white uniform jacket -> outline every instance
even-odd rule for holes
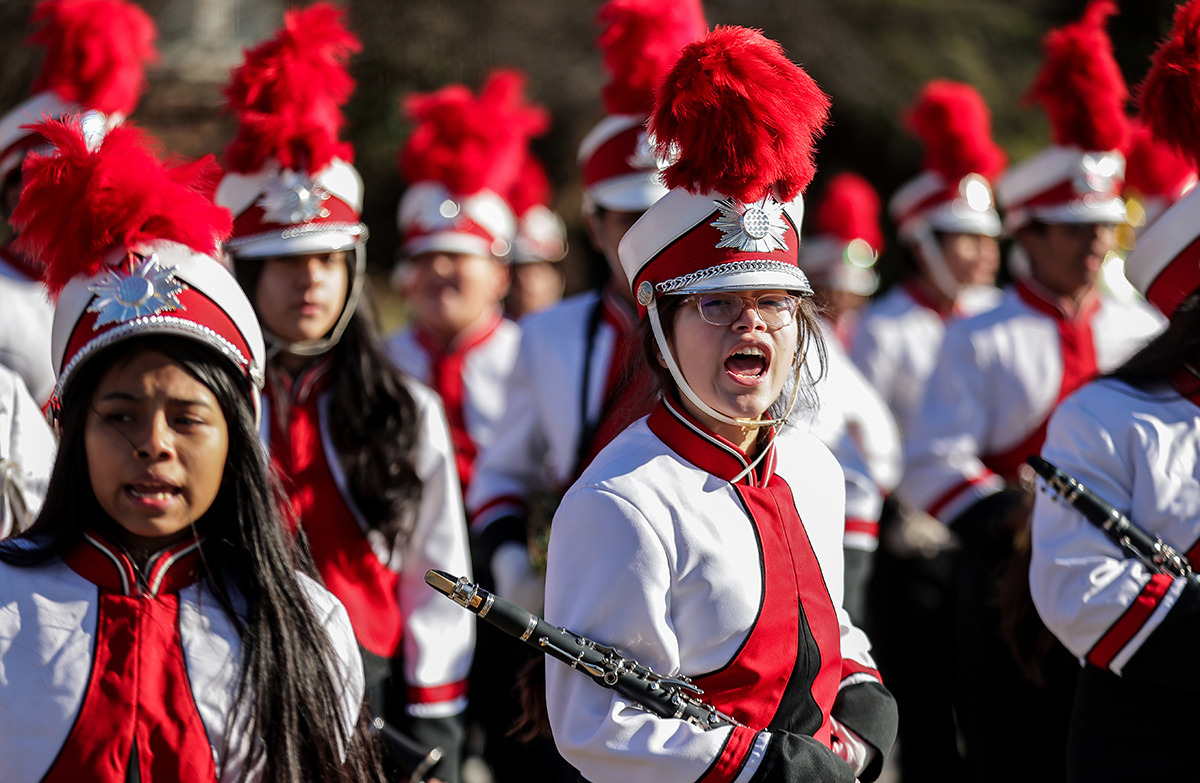
[[[1050,421],[1043,456],[1130,518],[1136,524],[1188,556],[1193,563],[1200,562],[1200,409],[1194,396],[1191,400],[1166,384],[1148,390],[1138,389],[1114,379],[1102,379],[1084,387],[1063,402]],[[1154,636],[1180,600],[1185,580],[1155,573],[1115,545],[1070,505],[1047,492],[1038,494],[1033,519],[1033,555],[1030,573],[1031,594],[1044,622],[1073,654],[1098,667],[1120,674],[1127,662]],[[1163,664],[1194,669],[1194,647],[1189,644],[1176,647],[1177,659]],[[1194,618],[1194,605],[1181,610]]]
[[[21,378],[7,368],[0,365],[0,539],[17,532],[36,517],[44,499],[57,450],[57,443],[39,408],[30,396]]]
[[[907,433],[904,477],[896,494],[945,523],[1013,479],[1027,456],[1040,450],[1048,417],[1059,400],[1100,373],[1114,368],[1142,346],[1161,326],[1163,319],[1146,305],[1109,299],[1093,292],[1083,301],[1076,316],[1068,317],[1032,282],[1019,281],[1006,290],[1001,302],[990,311],[949,325],[918,414]]]
[[[662,674],[680,674],[693,678],[712,702],[746,726],[705,731],[680,720],[656,717],[560,663],[547,662],[547,698],[554,738],[563,756],[589,780],[656,783],[769,779],[783,763],[793,770],[812,770],[815,779],[853,781],[853,771],[829,751],[834,718],[886,753],[894,730],[894,704],[878,678],[866,638],[841,609],[843,510],[841,471],[828,450],[805,428],[787,427],[757,471],[731,484],[748,462],[743,452],[710,432],[666,400],[603,449],[563,499],[551,527],[545,617],[550,622],[611,646]],[[785,759],[790,742],[800,738],[803,752]]]
[[[474,620],[428,587],[423,580],[427,569],[438,568],[454,574],[470,574],[466,528],[447,426],[435,393],[409,378],[406,385],[418,408],[418,429],[414,459],[423,490],[408,544],[386,539],[378,530],[370,530],[353,500],[330,437],[328,412],[332,397],[328,387],[331,361],[327,358],[310,367],[286,389],[284,377],[271,372],[264,398],[263,422],[270,427],[270,456],[279,470],[296,519],[309,540],[315,564],[326,586],[345,606],[361,646],[382,659],[402,654],[410,715],[433,718],[457,714],[466,707],[466,680],[473,656]]]
[[[51,359],[51,337],[54,308],[41,281],[30,277],[19,262],[11,257],[9,248],[3,246],[0,250],[0,364],[10,367],[22,377],[32,397],[42,406],[48,401],[54,389],[56,378]]]
[[[554,307],[523,318],[520,347],[511,377],[503,424],[492,443],[480,454],[466,499],[473,534],[479,534],[494,520],[508,516],[526,517],[531,498],[543,493],[561,494],[573,481],[602,414],[606,395],[612,384],[613,358],[620,337],[634,329],[636,317],[610,293],[591,291],[564,300]]]
[[[417,325],[391,335],[387,344],[388,356],[402,370],[434,390],[441,397],[454,446],[459,477],[464,493],[468,491],[475,460],[479,452],[493,441],[504,425],[503,417],[509,380],[516,360],[521,331],[517,324],[495,313],[486,316],[486,322],[446,348],[437,339]]]
[[[140,585],[128,560],[101,536],[89,534],[84,543],[63,557],[29,569],[0,563],[0,775],[6,783],[77,781],[123,783],[130,779],[188,781],[260,781],[260,770],[246,765],[253,738],[231,732],[230,717],[236,703],[241,651],[239,635],[214,596],[197,578],[199,557],[194,539],[165,550],[149,561],[146,584]],[[353,730],[364,697],[361,661],[346,612],[331,594],[307,577],[298,576],[315,614],[328,633],[336,660],[329,663],[343,695],[341,719],[347,731]],[[139,775],[126,773],[132,759]]]
[[[908,433],[921,401],[927,380],[935,365],[947,321],[984,312],[996,304],[1000,296],[999,290],[989,286],[975,286],[964,293],[952,311],[944,312],[912,282],[894,285],[888,293],[868,306],[859,322],[850,351],[853,362],[884,399],[891,410],[902,433]]]

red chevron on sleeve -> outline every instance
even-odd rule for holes
[[[737,776],[744,765],[747,756],[753,747],[759,733],[745,726],[736,726],[732,731],[721,753],[699,783],[731,783]]]
[[[1173,582],[1173,577],[1166,574],[1155,574],[1144,587],[1133,602],[1107,632],[1100,638],[1087,655],[1087,660],[1094,665],[1107,670],[1115,657],[1143,627],[1153,613],[1160,605],[1165,595]]]

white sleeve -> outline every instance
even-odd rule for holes
[[[608,491],[577,485],[564,499],[551,527],[545,615],[549,622],[614,647],[665,675],[679,672],[679,642],[671,626],[669,597],[672,568],[663,543],[635,506]],[[678,719],[663,719],[633,706],[615,691],[602,687],[556,660],[546,662],[547,707],[558,751],[589,780],[637,783],[690,783],[700,779],[721,752],[732,731],[729,727],[706,731]],[[758,764],[755,756],[747,766]]]
[[[548,442],[543,430],[542,407],[536,387],[537,380],[530,368],[532,346],[527,331],[523,336],[514,367],[508,383],[505,411],[493,441],[484,448],[477,458],[466,501],[472,529],[478,531],[495,519],[511,515],[525,516],[530,495],[549,487],[546,465]]]
[[[42,505],[57,451],[57,443],[39,408],[30,395],[20,377],[6,368],[0,367],[0,538],[18,532],[34,520]]]
[[[981,451],[988,425],[988,380],[985,368],[979,367],[969,332],[953,323],[947,331],[933,372],[926,386],[921,405],[907,435],[904,476],[895,494],[946,524],[975,502],[1001,489],[1004,482],[981,462]]]
[[[894,411],[896,406],[895,387],[898,370],[898,352],[885,347],[877,331],[881,324],[868,317],[864,319],[856,331],[850,350],[850,357],[856,367],[870,384],[876,389],[890,408]]]
[[[398,603],[405,619],[404,651],[405,678],[409,691],[409,713],[421,717],[441,717],[458,713],[466,706],[466,680],[472,660],[474,644],[474,625],[472,616],[427,586],[423,577],[429,569],[439,569],[457,576],[471,576],[466,526],[448,426],[439,402],[430,390],[409,383],[419,409],[420,433],[415,455],[416,469],[422,483],[422,494],[411,539],[401,562],[398,587]]]
[[[1032,528],[1031,594],[1040,616],[1051,631],[1075,655],[1118,673],[1165,617],[1178,598],[1185,580],[1156,575],[1134,558],[1124,553],[1070,504],[1039,491],[1035,504]],[[1132,411],[1125,415],[1131,426],[1119,427],[1099,420],[1073,398],[1066,399],[1050,420],[1043,456],[1122,512],[1130,515],[1136,475],[1132,454],[1153,455],[1158,444],[1146,441],[1146,434],[1133,425]]]

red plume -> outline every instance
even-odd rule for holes
[[[1081,20],[1048,33],[1043,41],[1045,63],[1026,97],[1041,104],[1049,119],[1055,143],[1062,146],[1072,146],[1091,151],[1125,149],[1129,131],[1125,105],[1128,100],[1128,89],[1113,55],[1112,43],[1105,30],[1106,20],[1118,11],[1113,0],[1091,0]]]
[[[507,192],[519,171],[528,141],[546,130],[549,120],[547,112],[539,106],[527,103],[523,93],[524,77],[516,70],[497,70],[490,75],[476,99],[464,85],[452,85],[431,93],[409,96],[404,105],[406,116],[417,125],[397,158],[400,169],[408,182],[433,181],[442,183],[454,194],[465,196],[487,189],[503,195]]]
[[[1195,0],[1177,8],[1172,31],[1153,56],[1151,68],[1140,88],[1138,96],[1142,118],[1158,138],[1192,160],[1194,164],[1200,165],[1200,2]]]
[[[33,86],[34,92],[53,91],[64,101],[109,114],[128,115],[134,109],[145,85],[144,66],[156,60],[158,55],[153,43],[157,33],[152,19],[137,6],[124,0],[42,0],[34,8],[31,19],[33,25],[43,25],[28,38],[28,43],[44,46],[46,52],[42,71]]]
[[[547,204],[550,193],[550,184],[546,173],[542,165],[530,151],[526,150],[522,163],[507,195],[507,200],[515,215],[520,216],[532,207]]]
[[[863,177],[844,171],[830,180],[825,190],[821,203],[814,217],[814,227],[817,233],[836,237],[845,242],[857,239],[865,240],[877,253],[882,250],[883,238],[880,226],[881,200],[872,186]]]
[[[708,28],[700,0],[609,0],[600,8],[595,21],[602,29],[597,41],[611,81],[603,88],[602,95],[607,111],[611,114],[649,115],[654,106],[654,92],[662,78],[676,61],[683,47],[704,35]]]
[[[1141,123],[1134,123],[1129,146],[1126,156],[1125,189],[1144,196],[1165,196],[1174,200],[1195,177],[1195,164],[1184,158],[1154,136],[1150,129]]]
[[[98,273],[109,250],[155,239],[179,242],[201,253],[214,254],[231,229],[232,219],[228,211],[213,204],[208,196],[221,172],[211,155],[190,165],[168,168],[160,161],[143,132],[126,123],[110,131],[92,151],[76,117],[62,121],[50,119],[32,127],[57,149],[49,154],[31,154],[23,166],[24,190],[10,221],[21,231],[16,241],[18,249],[48,265],[44,280],[53,297],[74,277]]]
[[[697,193],[718,192],[744,202],[757,200],[775,189],[777,197],[788,202],[802,192],[815,174],[814,143],[828,120],[829,100],[807,73],[787,59],[780,45],[755,30],[721,25],[699,41],[688,45],[663,82],[650,123],[661,156],[676,161],[663,173],[667,186]]]
[[[989,109],[977,91],[969,85],[948,80],[936,80],[927,84],[905,116],[905,124],[920,140],[924,149],[923,168],[937,173],[948,183],[956,183],[969,174],[978,174],[991,182],[1006,168],[1006,154],[994,142],[991,133],[991,117]]]
[[[339,134],[346,123],[341,108],[353,92],[354,82],[347,69],[348,58],[361,49],[361,42],[343,25],[341,8],[319,1],[303,11],[291,10],[284,14],[284,26],[273,38],[246,52],[243,64],[233,71],[230,84],[225,89],[229,110],[238,116],[238,133],[225,152],[230,170],[243,173],[258,172],[269,159],[276,158],[283,167],[312,174],[321,170],[335,158],[353,162],[352,145],[339,141]]]

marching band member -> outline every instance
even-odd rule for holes
[[[409,96],[405,111],[417,125],[398,158],[409,185],[398,207],[398,221],[403,243],[392,280],[411,312],[410,325],[388,339],[388,353],[397,366],[439,393],[448,418],[462,491],[468,491],[477,453],[494,439],[502,424],[506,388],[516,357],[521,329],[502,315],[502,304],[509,287],[509,262],[516,236],[517,221],[505,197],[517,176],[529,138],[543,132],[549,119],[541,108],[524,104],[524,77],[514,70],[492,72],[476,98],[463,85],[452,85],[426,95]]]
[[[437,772],[448,783],[457,781],[467,677],[473,650],[473,623],[425,586],[423,576],[430,567],[469,573],[465,524],[447,424],[433,392],[399,373],[386,358],[363,299],[366,227],[359,219],[363,185],[349,161],[354,150],[338,140],[342,105],[354,87],[344,63],[359,42],[342,26],[340,10],[324,2],[285,15],[285,27],[272,39],[247,52],[226,93],[241,123],[226,155],[231,170],[220,183],[216,199],[234,213],[233,233],[225,247],[261,322],[269,349],[263,422],[272,460],[284,479],[291,521],[306,538],[324,583],[345,604],[362,650],[370,708],[428,747],[441,747],[446,755]]]
[[[664,82],[651,123],[660,151],[678,150],[677,161],[664,174],[671,191],[631,228],[619,245],[622,265],[639,304],[645,357],[664,389],[651,413],[622,432],[597,455],[562,501],[551,527],[545,619],[621,650],[659,672],[692,677],[708,699],[743,725],[707,731],[679,719],[657,717],[561,665],[546,665],[547,701],[555,742],[588,781],[834,781],[873,780],[878,774],[895,731],[894,704],[874,671],[865,635],[851,624],[840,606],[844,515],[841,471],[830,453],[805,427],[786,425],[793,403],[812,396],[810,366],[819,371],[823,344],[798,256],[801,191],[812,176],[812,143],[827,119],[828,100],[810,78],[756,31],[723,27],[687,47]]]
[[[16,206],[22,189],[21,163],[30,151],[45,147],[45,141],[28,127],[40,120],[88,110],[102,112],[114,126],[133,110],[144,87],[144,65],[157,56],[153,43],[156,33],[152,19],[135,4],[121,0],[42,0],[35,5],[30,22],[38,28],[27,41],[46,49],[41,72],[33,86],[34,94],[0,118],[0,213],[7,220]],[[0,363],[16,370],[39,405],[45,404],[54,390],[55,376],[49,360],[53,305],[47,300],[41,280],[41,262],[13,249],[12,232],[0,249]]]
[[[997,238],[1002,226],[992,198],[991,181],[1004,168],[1005,154],[992,140],[989,109],[971,85],[938,79],[925,85],[907,113],[906,124],[924,145],[923,172],[899,188],[888,205],[911,268],[888,293],[865,308],[850,350],[853,360],[888,403],[903,433],[909,434],[948,322],[993,307],[1000,293],[993,286],[1000,259]],[[951,683],[941,677],[943,666],[910,643],[915,633],[948,647],[952,638],[952,538],[942,523],[892,498],[884,511],[868,600],[872,636],[877,658],[902,712],[900,768],[905,778],[926,781],[960,781],[966,776],[953,714]]]
[[[549,207],[550,185],[546,172],[531,150],[527,150],[521,169],[507,196],[517,218],[517,231],[510,262],[510,288],[505,300],[505,315],[514,320],[520,320],[523,316],[549,308],[562,299],[565,281],[560,263],[566,256],[568,249],[566,228],[560,216]]]
[[[215,173],[202,165],[166,170],[148,149],[141,133],[126,124],[103,136],[103,118],[89,115],[41,124],[37,130],[58,152],[30,156],[25,165],[25,192],[13,219],[22,230],[21,243],[47,263],[46,284],[57,298],[52,358],[59,375],[54,400],[62,444],[43,510],[29,531],[0,545],[0,747],[6,781],[96,780],[349,781],[376,779],[362,713],[364,677],[349,621],[341,604],[312,578],[311,563],[283,532],[256,426],[265,350],[254,312],[236,283],[215,257],[231,219],[205,195]]]
[[[1183,704],[1200,689],[1191,653],[1200,627],[1200,588],[1195,581],[1156,571],[1120,549],[1068,504],[1039,494],[1034,508],[1030,582],[1032,597],[1044,622],[1082,664],[1067,743],[1067,780],[1097,782],[1143,779],[1184,780],[1194,775],[1194,720],[1145,720],[1162,712],[1164,699]],[[1144,529],[1198,562],[1200,530],[1200,408],[1200,266],[1196,265],[1200,195],[1194,191],[1166,211],[1142,233],[1125,266],[1132,284],[1169,318],[1168,329],[1112,374],[1082,387],[1060,405],[1050,420],[1043,455]],[[1157,135],[1194,159],[1200,152],[1200,140],[1195,136],[1200,4],[1194,0],[1176,10],[1174,31],[1161,47],[1139,96],[1143,112]]]
[[[1102,0],[1091,2],[1082,20],[1050,33],[1046,39],[1046,60],[1030,94],[1047,109],[1056,144],[1007,171],[996,187],[1009,229],[1016,235],[1014,280],[995,309],[949,325],[918,414],[907,431],[906,468],[898,493],[921,510],[947,523],[960,543],[956,566],[956,633],[959,655],[957,714],[974,776],[980,780],[1063,779],[1065,732],[1075,668],[1063,649],[1052,644],[1040,662],[1041,685],[1026,677],[1000,629],[996,574],[1007,564],[1027,525],[1027,500],[1018,487],[1017,468],[1042,445],[1047,418],[1060,400],[1096,375],[1124,361],[1160,328],[1160,319],[1142,304],[1112,299],[1095,286],[1102,261],[1113,248],[1115,225],[1124,219],[1124,205],[1119,195],[1127,128],[1124,104],[1127,92],[1103,26],[1116,4]]]

